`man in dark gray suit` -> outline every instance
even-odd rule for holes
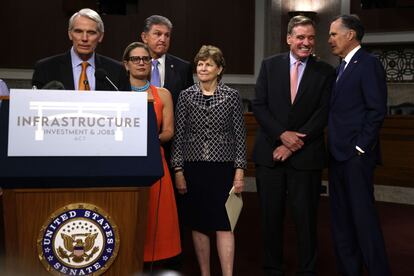
[[[66,90],[113,90],[130,91],[131,89],[124,66],[119,62],[112,59],[95,53],[95,49],[103,39],[104,33],[104,25],[102,20],[98,13],[90,9],[83,9],[73,14],[69,21],[68,35],[73,45],[71,49],[65,53],[40,60],[36,63],[32,80],[32,85],[41,88],[53,81],[61,82]],[[81,79],[82,71],[85,71],[86,76]],[[97,74],[97,79],[95,75],[96,70],[101,72]],[[81,65],[84,64],[85,70]]]
[[[270,57],[263,61],[256,85],[256,94],[252,104],[254,115],[260,127],[257,134],[252,158],[256,164],[256,179],[261,205],[264,245],[264,265],[265,275],[284,275],[283,254],[283,232],[286,202],[289,203],[297,234],[298,264],[297,273],[301,275],[315,275],[317,235],[317,213],[321,181],[321,172],[325,164],[324,129],[327,123],[328,108],[330,91],[334,80],[334,71],[332,67],[312,56],[315,43],[315,23],[305,16],[297,16],[289,20],[287,42],[290,47],[290,52]]]
[[[173,27],[171,21],[166,17],[159,15],[153,15],[145,19],[143,31],[141,34],[141,38],[144,43],[148,45],[153,59],[152,72],[151,76],[153,85],[154,75],[154,69],[158,70],[159,74],[159,83],[154,85],[163,87],[170,91],[173,99],[174,106],[176,105],[178,98],[180,92],[186,89],[194,84],[192,70],[190,63],[171,54],[167,53],[170,46],[171,33]],[[158,63],[155,69],[154,62]]]
[[[152,15],[145,20],[143,30],[141,37],[142,41],[147,45],[150,50],[152,58],[151,83],[153,85],[166,88],[172,95],[174,107],[175,109],[180,92],[186,89],[194,84],[192,69],[190,63],[182,59],[168,53],[173,25],[169,19],[160,15]],[[169,269],[180,270],[182,264],[181,255],[171,258],[159,264],[163,269]],[[183,237],[183,215],[181,197],[174,186],[177,203],[177,208],[179,217],[181,237]],[[171,149],[172,141],[163,144],[165,156],[170,169],[171,175],[175,175],[170,164]]]

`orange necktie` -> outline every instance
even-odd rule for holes
[[[79,80],[78,89],[79,90],[90,90],[90,88],[86,72],[87,68],[89,65],[90,64],[86,61],[83,61],[82,64],[82,69]]]
[[[295,99],[297,93],[298,79],[298,68],[301,63],[298,59],[294,64],[291,70],[290,77],[291,96],[291,102],[293,103]]]

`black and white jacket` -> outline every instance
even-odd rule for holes
[[[186,161],[234,162],[234,168],[247,168],[246,151],[246,131],[244,121],[242,103],[241,98],[238,91],[227,86],[220,82],[213,96],[208,100],[204,97],[198,84],[195,84],[180,93],[176,110],[175,119],[175,134],[173,144],[171,162],[172,167],[183,167]]]

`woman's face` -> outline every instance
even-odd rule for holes
[[[147,51],[143,48],[139,47],[137,47],[130,52],[128,61],[124,61],[124,63],[126,70],[130,72],[130,76],[134,78],[142,80],[143,79],[148,79],[151,69],[151,58]]]
[[[221,72],[223,67],[219,67],[211,58],[206,59],[208,60],[202,61],[203,60],[198,61],[196,70],[197,74],[197,76],[200,82],[209,82],[217,79],[218,76]]]

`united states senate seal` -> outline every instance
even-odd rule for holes
[[[105,211],[94,205],[86,203],[75,203],[63,207],[55,211],[44,224],[41,229],[38,237],[37,244],[39,259],[50,273],[56,275],[99,275],[105,272],[113,262],[117,255],[120,242],[118,228],[113,221]]]

